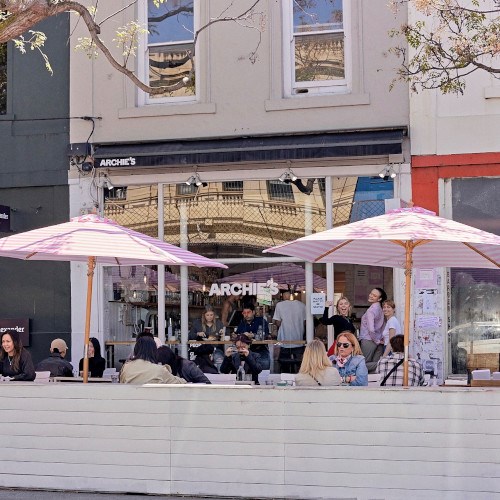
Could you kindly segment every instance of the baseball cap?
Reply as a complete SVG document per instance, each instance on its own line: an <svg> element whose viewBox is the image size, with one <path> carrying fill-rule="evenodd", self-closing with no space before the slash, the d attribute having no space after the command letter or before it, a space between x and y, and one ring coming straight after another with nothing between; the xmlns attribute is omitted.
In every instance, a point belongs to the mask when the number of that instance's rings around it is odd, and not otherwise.
<svg viewBox="0 0 500 500"><path fill-rule="evenodd" d="M66 343L63 339L57 338L58 339L54 339L51 343L50 349L51 353L54 349L57 349L59 353L65 352L68 348Z"/></svg>

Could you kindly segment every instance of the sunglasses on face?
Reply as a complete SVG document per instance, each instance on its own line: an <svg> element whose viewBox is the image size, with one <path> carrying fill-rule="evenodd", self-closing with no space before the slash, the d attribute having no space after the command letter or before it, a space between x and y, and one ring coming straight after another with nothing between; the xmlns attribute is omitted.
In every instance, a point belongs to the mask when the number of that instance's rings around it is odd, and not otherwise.
<svg viewBox="0 0 500 500"><path fill-rule="evenodd" d="M337 342L338 347L348 348L352 345L351 343L347 343Z"/></svg>

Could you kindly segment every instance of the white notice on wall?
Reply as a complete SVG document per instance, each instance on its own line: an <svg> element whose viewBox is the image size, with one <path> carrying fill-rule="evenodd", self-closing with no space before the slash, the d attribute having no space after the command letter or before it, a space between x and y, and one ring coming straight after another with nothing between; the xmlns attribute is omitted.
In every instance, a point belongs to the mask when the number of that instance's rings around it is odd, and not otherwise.
<svg viewBox="0 0 500 500"><path fill-rule="evenodd" d="M416 328L423 329L433 329L438 328L441 324L441 320L439 316L431 316L417 315L416 318Z"/></svg>
<svg viewBox="0 0 500 500"><path fill-rule="evenodd" d="M312 293L311 296L311 314L315 315L318 314L323 314L325 306L325 294L323 293Z"/></svg>

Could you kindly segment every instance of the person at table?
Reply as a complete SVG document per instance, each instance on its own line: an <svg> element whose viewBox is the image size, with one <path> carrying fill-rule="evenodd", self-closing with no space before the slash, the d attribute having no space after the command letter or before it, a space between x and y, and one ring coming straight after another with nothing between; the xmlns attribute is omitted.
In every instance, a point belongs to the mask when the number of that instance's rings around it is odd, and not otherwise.
<svg viewBox="0 0 500 500"><path fill-rule="evenodd" d="M388 356L391 351L390 339L397 335L401 335L402 332L401 327L399 320L395 317L395 311L396 307L394 301L390 300L385 300L382 305L383 313L386 321L383 333L383 335L385 350L382 357Z"/></svg>
<svg viewBox="0 0 500 500"><path fill-rule="evenodd" d="M244 334L251 339L255 339L255 337L260 331L266 338L269 333L268 323L262 316L256 317L255 314L255 306L251 303L246 303L243 307L242 313L243 319L237 328L236 333L238 335ZM261 344L257 345L253 344L250 349L252 352L258 355L260 364L262 370L268 370L270 367L270 360L269 349L266 344Z"/></svg>
<svg viewBox="0 0 500 500"><path fill-rule="evenodd" d="M137 339L134 349L134 354L131 360L125 362L120 371L120 383L131 384L186 384L185 380L172 374L169 365L158 365L158 349L153 339L145 336Z"/></svg>
<svg viewBox="0 0 500 500"><path fill-rule="evenodd" d="M341 333L337 339L335 349L335 354L330 356L333 366L337 368L341 377L343 384L353 386L368 386L368 372L360 346L354 334L349 331Z"/></svg>
<svg viewBox="0 0 500 500"><path fill-rule="evenodd" d="M161 346L158 350L158 362L162 365L168 365L170 368L173 375L183 378L185 380L189 383L201 383L210 384L211 382L194 362L186 359L174 353L169 346Z"/></svg>
<svg viewBox="0 0 500 500"><path fill-rule="evenodd" d="M360 334L359 336L361 349L364 356L369 373L375 372L378 360L380 359L384 351L384 342L383 335L385 320L382 308L382 303L387 300L387 296L384 290L380 288L373 288L369 294L368 299L370 306L361 318Z"/></svg>
<svg viewBox="0 0 500 500"><path fill-rule="evenodd" d="M23 347L19 334L16 330L1 333L0 339L1 343L0 358L0 374L4 377L8 377L14 381L33 381L36 376L34 367L30 353Z"/></svg>
<svg viewBox="0 0 500 500"><path fill-rule="evenodd" d="M89 366L89 373L92 378L102 378L105 367L105 359L102 357L100 343L98 339L92 336L89 340L88 350ZM81 358L79 362L79 372L83 371L84 358Z"/></svg>
<svg viewBox="0 0 500 500"><path fill-rule="evenodd" d="M329 316L329 307L333 305L333 301L328 301L325 303L325 307L323 315L319 320L320 323L324 325L333 325L334 333L334 342L328 350L328 356L333 355L335 350L335 341L341 332L349 331L355 334L356 330L350 318L351 310L351 304L347 297L341 296L338 300L335 307L337 313L330 317Z"/></svg>
<svg viewBox="0 0 500 500"><path fill-rule="evenodd" d="M70 362L64 359L67 352L67 344L63 339L57 338L52 341L50 347L50 356L37 364L35 369L40 372L45 371L49 371L51 377L73 377L73 368Z"/></svg>
<svg viewBox="0 0 500 500"><path fill-rule="evenodd" d="M276 305L273 317L273 322L278 328L278 341L302 341L296 344L287 343L280 346L278 362L280 363L280 372L286 372L295 373L302 360L305 348L303 344L305 328L306 314L306 307L304 303L298 300L291 300L291 292L286 290L283 294L283 300Z"/></svg>
<svg viewBox="0 0 500 500"><path fill-rule="evenodd" d="M194 363L198 366L203 373L216 374L220 373L217 367L214 363L214 347L208 344L204 344L195 348L193 351L195 355Z"/></svg>
<svg viewBox="0 0 500 500"><path fill-rule="evenodd" d="M235 338L236 351L234 351L234 347L230 346L226 349L224 359L220 368L220 372L228 374L237 373L239 367L242 365L246 375L250 374L255 384L258 385L258 375L263 369L258 355L250 350L252 341L246 334L240 334Z"/></svg>
<svg viewBox="0 0 500 500"><path fill-rule="evenodd" d="M216 317L212 306L206 305L200 318L194 320L189 335L189 340L201 340L216 339L223 332L224 324Z"/></svg>
<svg viewBox="0 0 500 500"><path fill-rule="evenodd" d="M328 358L324 344L321 340L315 339L308 344L305 350L299 372L295 377L295 384L298 386L310 386L314 387L321 386L337 386L341 384L341 378L337 369L332 364L331 360Z"/></svg>
<svg viewBox="0 0 500 500"><path fill-rule="evenodd" d="M390 340L390 347L392 351L392 355L386 356L379 360L377 367L377 371L381 376L381 385L394 386L403 386L403 379L404 369L403 365L404 357L404 335L395 335ZM408 386L420 386L425 383L423 371L421 366L414 358L408 358Z"/></svg>

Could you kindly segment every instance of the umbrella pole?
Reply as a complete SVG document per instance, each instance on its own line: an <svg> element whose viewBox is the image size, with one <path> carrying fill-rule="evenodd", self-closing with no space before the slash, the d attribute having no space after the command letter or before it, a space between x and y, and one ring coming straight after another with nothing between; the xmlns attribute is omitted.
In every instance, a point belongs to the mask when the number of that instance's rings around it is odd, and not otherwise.
<svg viewBox="0 0 500 500"><path fill-rule="evenodd" d="M84 347L83 370L83 383L88 383L89 364L88 351L88 347L90 340L90 328L91 314L92 292L94 271L96 262L94 257L88 257L88 265L87 276L88 280L87 287L86 318L85 328Z"/></svg>
<svg viewBox="0 0 500 500"><path fill-rule="evenodd" d="M411 288L412 282L412 269L413 261L412 263L413 243L411 242L406 242L405 246L406 250L405 273L405 312L404 335L404 352L403 375L403 386L408 386L409 372L409 343L410 321Z"/></svg>

